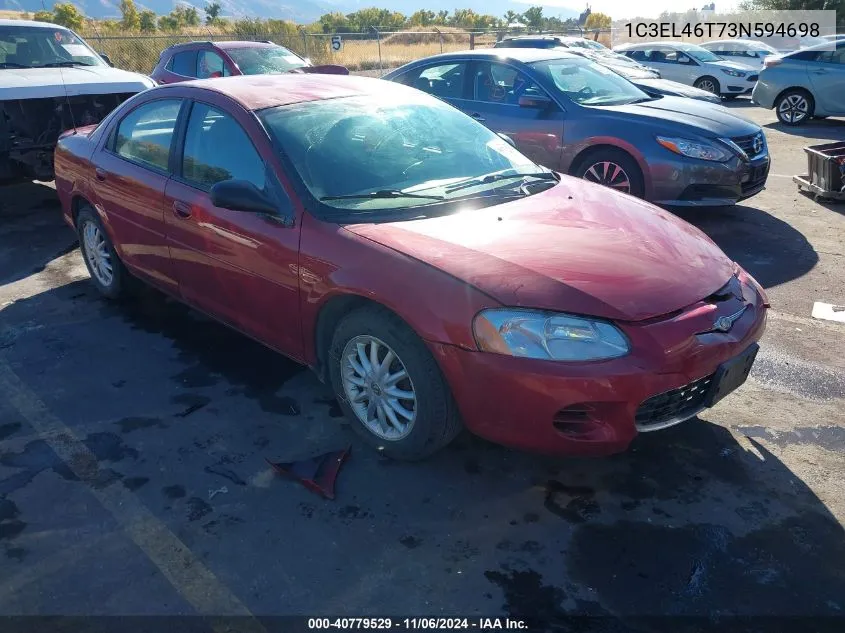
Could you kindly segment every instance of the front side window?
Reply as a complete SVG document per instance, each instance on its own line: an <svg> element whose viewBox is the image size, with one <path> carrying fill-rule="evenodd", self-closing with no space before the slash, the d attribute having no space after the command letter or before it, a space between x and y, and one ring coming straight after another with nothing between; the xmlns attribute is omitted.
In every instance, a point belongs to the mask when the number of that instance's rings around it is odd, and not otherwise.
<svg viewBox="0 0 845 633"><path fill-rule="evenodd" d="M400 94L371 95L331 99L289 105L261 111L261 118L310 195L322 204L322 213L332 214L363 213L367 222L386 212L433 206L450 211L458 201L470 196L494 204L508 197L529 195L519 188L523 181L555 180L553 174L530 161L493 132L447 104L415 91L402 90Z"/></svg>
<svg viewBox="0 0 845 633"><path fill-rule="evenodd" d="M195 103L191 111L187 127L182 162L182 178L204 190L219 182L232 179L246 180L262 190L265 184L265 165L242 127L229 115L203 103Z"/></svg>
<svg viewBox="0 0 845 633"><path fill-rule="evenodd" d="M197 78L216 78L230 75L228 74L223 58L213 51L203 50L198 52Z"/></svg>
<svg viewBox="0 0 845 633"><path fill-rule="evenodd" d="M829 51L821 51L818 55L817 61L832 64L845 65L845 46L839 46L837 50Z"/></svg>
<svg viewBox="0 0 845 633"><path fill-rule="evenodd" d="M72 32L64 28L56 26L51 28L1 25L0 30L0 68L37 68L70 66L105 66L104 62L84 41Z"/></svg>
<svg viewBox="0 0 845 633"><path fill-rule="evenodd" d="M468 64L464 62L453 62L427 67L422 70L417 78L413 83L414 87L437 97L459 99L463 97L463 88Z"/></svg>
<svg viewBox="0 0 845 633"><path fill-rule="evenodd" d="M518 105L520 96L527 95L544 95L543 91L531 80L515 68L506 64L485 62L475 64L473 80L473 99L479 101L512 105Z"/></svg>
<svg viewBox="0 0 845 633"><path fill-rule="evenodd" d="M133 162L162 171L167 171L172 140L182 100L169 99L149 102L136 108L119 122L114 139L114 152L119 155Z"/></svg>
<svg viewBox="0 0 845 633"><path fill-rule="evenodd" d="M532 67L539 72L549 76L558 90L575 103L585 106L602 106L619 105L648 100L648 95L614 71L585 59L557 59L532 63Z"/></svg>
<svg viewBox="0 0 845 633"><path fill-rule="evenodd" d="M304 60L286 48L279 46L265 46L263 47L247 47L226 49L226 51L244 75L267 74L279 74L307 66Z"/></svg>

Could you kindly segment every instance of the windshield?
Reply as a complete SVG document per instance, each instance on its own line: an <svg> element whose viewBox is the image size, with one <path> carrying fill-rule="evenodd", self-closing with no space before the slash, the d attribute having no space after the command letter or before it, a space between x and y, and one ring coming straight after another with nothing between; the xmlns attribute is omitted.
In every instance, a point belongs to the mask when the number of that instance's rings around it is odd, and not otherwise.
<svg viewBox="0 0 845 633"><path fill-rule="evenodd" d="M330 99L283 106L261 111L260 117L312 196L327 206L329 212L380 212L436 204L447 205L460 198L483 195L499 199L536 193L512 189L524 186L525 175L532 174L549 177L552 173L531 162L499 136L447 104L420 92L403 90L400 94L393 93Z"/></svg>
<svg viewBox="0 0 845 633"><path fill-rule="evenodd" d="M585 59L568 58L543 61L531 64L537 71L550 77L559 91L578 104L588 106L601 106L620 105L649 99L649 96L617 73L603 66Z"/></svg>
<svg viewBox="0 0 845 633"><path fill-rule="evenodd" d="M31 68L81 65L88 66L101 66L105 64L93 50L80 38L70 31L60 27L49 28L22 26L5 26L0 26L0 68Z"/></svg>
<svg viewBox="0 0 845 633"><path fill-rule="evenodd" d="M676 46L677 50L681 51L699 62L714 62L723 61L720 57L708 50L702 47L693 45L685 45Z"/></svg>
<svg viewBox="0 0 845 633"><path fill-rule="evenodd" d="M268 47L251 47L226 49L227 54L232 58L243 74L247 75L284 73L308 65L304 60L286 48L279 46Z"/></svg>
<svg viewBox="0 0 845 633"><path fill-rule="evenodd" d="M574 46L595 50L602 51L608 51L608 49L600 43L592 40L586 39L574 39L570 43Z"/></svg>

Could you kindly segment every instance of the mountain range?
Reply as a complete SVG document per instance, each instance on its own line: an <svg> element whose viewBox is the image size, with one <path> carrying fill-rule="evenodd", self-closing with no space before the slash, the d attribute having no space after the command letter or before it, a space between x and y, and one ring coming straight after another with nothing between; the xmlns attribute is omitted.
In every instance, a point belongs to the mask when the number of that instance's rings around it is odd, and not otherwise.
<svg viewBox="0 0 845 633"><path fill-rule="evenodd" d="M321 15L335 11L350 13L362 8L374 6L400 12L409 16L422 8L436 12L442 10L452 11L457 8L471 9L480 14L490 14L501 17L509 10L519 13L523 12L532 5L505 0L298 0L219 0L223 8L222 15L226 17L252 17L286 19L301 23L310 23L318 20ZM119 5L121 0L70 0L89 17L100 18L120 17ZM191 4L202 10L206 3L201 0L134 0L139 9L150 9L160 15L168 14L177 4ZM55 0L0 0L0 9L33 12L51 8ZM544 15L563 18L577 17L578 11L555 6L544 6Z"/></svg>

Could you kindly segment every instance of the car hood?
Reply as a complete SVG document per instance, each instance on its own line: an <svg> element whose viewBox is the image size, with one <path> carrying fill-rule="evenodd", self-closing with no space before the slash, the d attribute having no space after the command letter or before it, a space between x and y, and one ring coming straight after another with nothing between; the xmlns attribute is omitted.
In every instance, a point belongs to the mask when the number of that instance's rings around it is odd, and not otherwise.
<svg viewBox="0 0 845 633"><path fill-rule="evenodd" d="M143 75L106 66L93 66L89 67L14 69L0 69L0 88L4 100L63 97L66 89L68 96L121 93L137 93L155 85L151 79Z"/></svg>
<svg viewBox="0 0 845 633"><path fill-rule="evenodd" d="M613 70L631 81L643 79L656 79L659 75L658 71L644 67L628 65L618 64L611 60L600 60L599 63Z"/></svg>
<svg viewBox="0 0 845 633"><path fill-rule="evenodd" d="M415 258L481 290L504 305L572 312L623 321L636 321L663 315L692 304L721 288L733 273L733 263L706 235L681 219L648 203L591 183L565 176L561 183L549 190L519 200L485 208L460 212L451 215L412 221L346 225L346 230Z"/></svg>
<svg viewBox="0 0 845 633"><path fill-rule="evenodd" d="M643 116L650 118L663 127L666 134L673 130L666 126L667 122L693 127L698 135L710 138L743 136L757 133L762 129L756 124L741 117L719 104L679 97L667 96L662 98L631 104L615 106L605 106L596 109L636 115L641 121Z"/></svg>
<svg viewBox="0 0 845 633"><path fill-rule="evenodd" d="M649 87L664 94L702 100L713 103L720 103L719 98L711 93L700 89L677 82L664 79L644 78L635 80L636 85L641 85Z"/></svg>

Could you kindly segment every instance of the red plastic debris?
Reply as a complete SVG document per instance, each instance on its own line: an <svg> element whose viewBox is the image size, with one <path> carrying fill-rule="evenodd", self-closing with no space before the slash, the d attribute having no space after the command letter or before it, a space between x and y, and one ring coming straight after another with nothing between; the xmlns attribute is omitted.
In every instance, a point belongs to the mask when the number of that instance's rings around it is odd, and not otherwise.
<svg viewBox="0 0 845 633"><path fill-rule="evenodd" d="M275 463L265 458L268 464L280 474L297 479L308 488L328 499L335 499L334 486L337 475L342 465L351 453L351 446L346 449L327 453L305 460L282 463Z"/></svg>

